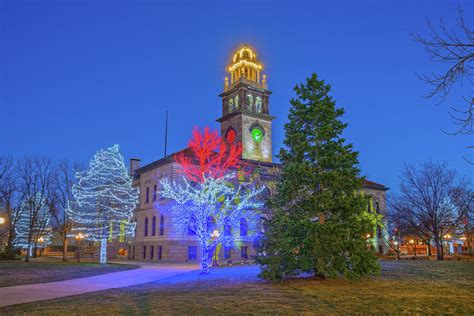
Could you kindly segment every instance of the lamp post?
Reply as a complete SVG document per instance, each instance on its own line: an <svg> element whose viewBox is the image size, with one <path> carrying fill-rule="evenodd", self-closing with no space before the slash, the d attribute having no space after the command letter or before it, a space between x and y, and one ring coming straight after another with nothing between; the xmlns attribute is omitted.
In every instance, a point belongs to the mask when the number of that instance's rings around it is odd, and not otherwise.
<svg viewBox="0 0 474 316"><path fill-rule="evenodd" d="M400 260L400 252L398 240L397 242L395 239L394 244L395 245L397 250L396 249L397 255L397 260Z"/></svg>
<svg viewBox="0 0 474 316"><path fill-rule="evenodd" d="M2 225L6 222L4 217L0 217L0 225Z"/></svg>
<svg viewBox="0 0 474 316"><path fill-rule="evenodd" d="M217 244L216 247L214 250L213 257L213 261L212 265L213 267L218 266L217 259L217 252L216 254ZM211 233L211 237L213 241L220 236L220 234L218 230L216 229Z"/></svg>
<svg viewBox="0 0 474 316"><path fill-rule="evenodd" d="M417 254L416 251L416 247L415 242L412 238L409 242L413 247L414 253L415 259Z"/></svg>
<svg viewBox="0 0 474 316"><path fill-rule="evenodd" d="M82 243L82 238L83 240L84 236L82 233L78 233L75 237L78 242L78 246L76 252L77 262L80 262L80 255Z"/></svg>
<svg viewBox="0 0 474 316"><path fill-rule="evenodd" d="M39 255L41 258L43 248L44 238L42 237L41 236L38 240L39 244L40 242L40 248ZM36 249L35 250L36 252Z"/></svg>
<svg viewBox="0 0 474 316"><path fill-rule="evenodd" d="M451 241L450 243L451 236L450 234L446 234L444 237L447 241L447 246L448 254L451 254Z"/></svg>

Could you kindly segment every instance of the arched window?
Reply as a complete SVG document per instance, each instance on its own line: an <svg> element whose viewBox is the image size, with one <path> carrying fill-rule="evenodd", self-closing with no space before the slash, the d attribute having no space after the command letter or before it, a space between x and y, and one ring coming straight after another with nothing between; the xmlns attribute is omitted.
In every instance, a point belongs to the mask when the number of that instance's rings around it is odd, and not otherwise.
<svg viewBox="0 0 474 316"><path fill-rule="evenodd" d="M248 228L247 221L245 218L241 218L240 221L240 236L247 236L248 232Z"/></svg>
<svg viewBox="0 0 474 316"><path fill-rule="evenodd" d="M224 226L224 236L231 236L232 234L232 228L230 223L227 218L226 218Z"/></svg>
<svg viewBox="0 0 474 316"><path fill-rule="evenodd" d="M148 217L146 217L144 223L144 236L148 236Z"/></svg>
<svg viewBox="0 0 474 316"><path fill-rule="evenodd" d="M257 113L261 113L262 111L262 101L260 97L256 97L255 104L255 110Z"/></svg>
<svg viewBox="0 0 474 316"><path fill-rule="evenodd" d="M235 109L238 110L239 108L239 97L237 94L235 97L234 106L235 104Z"/></svg>
<svg viewBox="0 0 474 316"><path fill-rule="evenodd" d="M157 217L153 216L152 223L152 236L155 236L156 234L156 218Z"/></svg>
<svg viewBox="0 0 474 316"><path fill-rule="evenodd" d="M159 234L160 236L164 235L164 217L162 214L160 218L160 223Z"/></svg>
<svg viewBox="0 0 474 316"><path fill-rule="evenodd" d="M248 94L247 97L247 110L249 111L253 111L253 96L250 94Z"/></svg>
<svg viewBox="0 0 474 316"><path fill-rule="evenodd" d="M234 111L234 102L232 98L228 100L228 112L231 113Z"/></svg>
<svg viewBox="0 0 474 316"><path fill-rule="evenodd" d="M215 219L211 216L210 215L207 219L207 230L212 232L215 228Z"/></svg>

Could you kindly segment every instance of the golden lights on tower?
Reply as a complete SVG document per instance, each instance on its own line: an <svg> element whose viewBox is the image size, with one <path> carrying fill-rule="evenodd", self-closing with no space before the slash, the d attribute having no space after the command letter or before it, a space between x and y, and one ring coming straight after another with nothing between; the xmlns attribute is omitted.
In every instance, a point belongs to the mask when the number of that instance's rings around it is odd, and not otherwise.
<svg viewBox="0 0 474 316"><path fill-rule="evenodd" d="M258 85L262 85L261 78L261 72L264 66L258 61L257 56L253 50L247 46L243 46L234 53L232 58L231 63L227 68L227 70L230 74L230 83L231 85L240 80L244 80L247 82L253 83ZM228 80L226 77L225 82L225 90L228 86Z"/></svg>

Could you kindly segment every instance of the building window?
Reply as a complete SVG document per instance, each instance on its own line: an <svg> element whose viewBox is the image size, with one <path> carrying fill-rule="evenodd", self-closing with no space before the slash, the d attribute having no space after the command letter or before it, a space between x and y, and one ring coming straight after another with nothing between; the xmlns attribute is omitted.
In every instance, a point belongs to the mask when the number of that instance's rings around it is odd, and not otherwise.
<svg viewBox="0 0 474 316"><path fill-rule="evenodd" d="M247 97L247 110L249 111L253 111L253 96L250 94L248 94Z"/></svg>
<svg viewBox="0 0 474 316"><path fill-rule="evenodd" d="M190 236L196 235L196 232L190 227L188 227L188 230L187 235ZM191 217L191 222L195 222L196 220L194 216Z"/></svg>
<svg viewBox="0 0 474 316"><path fill-rule="evenodd" d="M381 245L378 246L379 250L379 253L382 254L383 254L383 246Z"/></svg>
<svg viewBox="0 0 474 316"><path fill-rule="evenodd" d="M155 183L153 191L153 201L156 201L157 197L157 186Z"/></svg>
<svg viewBox="0 0 474 316"><path fill-rule="evenodd" d="M245 218L241 218L240 223L240 236L247 236L248 232L248 227L247 222Z"/></svg>
<svg viewBox="0 0 474 316"><path fill-rule="evenodd" d="M165 216L161 215L160 220L159 235L162 236L164 235L164 217Z"/></svg>
<svg viewBox="0 0 474 316"><path fill-rule="evenodd" d="M189 246L188 249L188 260L196 260L197 258L197 246Z"/></svg>
<svg viewBox="0 0 474 316"><path fill-rule="evenodd" d="M224 258L227 259L231 259L231 248L230 246L226 246L224 249Z"/></svg>
<svg viewBox="0 0 474 316"><path fill-rule="evenodd" d="M157 259L160 260L162 259L162 246L158 246L157 249Z"/></svg>
<svg viewBox="0 0 474 316"><path fill-rule="evenodd" d="M152 223L152 236L155 236L156 234L156 218L157 217L153 216Z"/></svg>
<svg viewBox="0 0 474 316"><path fill-rule="evenodd" d="M147 187L146 190L146 202L144 203L149 203L149 187Z"/></svg>
<svg viewBox="0 0 474 316"><path fill-rule="evenodd" d="M380 214L379 202L376 202L375 205L377 215L378 214Z"/></svg>
<svg viewBox="0 0 474 316"><path fill-rule="evenodd" d="M142 247L143 251L142 249L143 260L147 259L146 258L146 246L144 246Z"/></svg>
<svg viewBox="0 0 474 316"><path fill-rule="evenodd" d="M148 217L146 217L144 223L144 236L148 236Z"/></svg>
<svg viewBox="0 0 474 316"><path fill-rule="evenodd" d="M215 219L211 216L210 215L207 219L207 230L211 232L215 229Z"/></svg>
<svg viewBox="0 0 474 316"><path fill-rule="evenodd" d="M150 246L150 259L153 260L154 258L154 246Z"/></svg>
<svg viewBox="0 0 474 316"><path fill-rule="evenodd" d="M246 259L248 259L248 247L246 246L242 246L241 249L241 258Z"/></svg>
<svg viewBox="0 0 474 316"><path fill-rule="evenodd" d="M382 234L381 227L379 226L377 226L377 238L382 238Z"/></svg>
<svg viewBox="0 0 474 316"><path fill-rule="evenodd" d="M231 223L227 223L226 221L224 228L224 236L231 236L232 234L232 228L230 224Z"/></svg>
<svg viewBox="0 0 474 316"><path fill-rule="evenodd" d="M257 113L261 113L262 111L262 101L260 97L256 97L255 105L255 109Z"/></svg>

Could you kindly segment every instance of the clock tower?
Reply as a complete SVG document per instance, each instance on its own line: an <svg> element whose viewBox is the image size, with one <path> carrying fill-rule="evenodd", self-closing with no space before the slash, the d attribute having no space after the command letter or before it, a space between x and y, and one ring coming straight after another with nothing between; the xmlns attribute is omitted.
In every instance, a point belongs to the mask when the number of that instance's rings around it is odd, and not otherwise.
<svg viewBox="0 0 474 316"><path fill-rule="evenodd" d="M242 142L242 158L251 160L266 162L272 162L272 133L271 126L273 118L269 112L269 97L271 93L268 89L266 81L266 76L261 73L263 68L262 64L258 60L254 51L248 47L244 46L236 51L233 55L231 62L227 69L230 77L225 77L224 88L224 92L219 95L222 99L222 117L217 120L221 125L221 135L228 142Z"/></svg>

